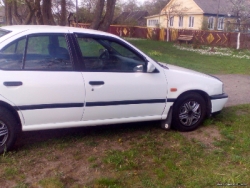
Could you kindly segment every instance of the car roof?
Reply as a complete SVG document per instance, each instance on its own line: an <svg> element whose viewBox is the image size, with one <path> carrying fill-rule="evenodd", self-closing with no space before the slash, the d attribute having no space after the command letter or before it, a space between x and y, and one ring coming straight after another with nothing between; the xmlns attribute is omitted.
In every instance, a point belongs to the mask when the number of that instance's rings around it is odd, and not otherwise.
<svg viewBox="0 0 250 188"><path fill-rule="evenodd" d="M72 27L62 26L41 25L12 25L10 26L3 26L0 28L6 30L11 31L17 33L29 30L30 32L35 33L44 32L63 33L79 33L94 34L98 35L113 36L113 37L116 36L102 31L100 31L89 29Z"/></svg>

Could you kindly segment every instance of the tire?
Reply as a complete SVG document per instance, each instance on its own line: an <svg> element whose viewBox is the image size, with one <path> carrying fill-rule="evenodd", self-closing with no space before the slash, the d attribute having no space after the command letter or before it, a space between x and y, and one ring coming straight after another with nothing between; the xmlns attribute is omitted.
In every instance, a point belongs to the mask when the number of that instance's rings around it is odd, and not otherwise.
<svg viewBox="0 0 250 188"><path fill-rule="evenodd" d="M204 99L200 94L194 92L190 92L183 95L178 99L174 105L173 112L173 122L172 127L178 130L178 131L185 132L194 130L200 125L201 125L204 120L206 116L206 103Z"/></svg>
<svg viewBox="0 0 250 188"><path fill-rule="evenodd" d="M0 154L10 150L13 146L16 140L18 132L18 124L15 117L13 115L10 111L5 108L1 107L0 108Z"/></svg>

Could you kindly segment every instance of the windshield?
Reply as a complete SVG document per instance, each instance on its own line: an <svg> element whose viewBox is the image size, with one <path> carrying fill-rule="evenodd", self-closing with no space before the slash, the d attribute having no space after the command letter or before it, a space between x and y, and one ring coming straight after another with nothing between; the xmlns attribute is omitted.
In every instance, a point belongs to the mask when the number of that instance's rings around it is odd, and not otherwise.
<svg viewBox="0 0 250 188"><path fill-rule="evenodd" d="M11 31L6 30L2 29L0 29L0 37L1 37L11 32Z"/></svg>

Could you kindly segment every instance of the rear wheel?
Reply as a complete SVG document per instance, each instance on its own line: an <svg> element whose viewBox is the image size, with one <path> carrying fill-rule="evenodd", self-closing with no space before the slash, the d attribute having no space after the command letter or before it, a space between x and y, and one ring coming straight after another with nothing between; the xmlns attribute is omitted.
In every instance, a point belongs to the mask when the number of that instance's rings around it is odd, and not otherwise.
<svg viewBox="0 0 250 188"><path fill-rule="evenodd" d="M9 151L14 144L16 140L18 132L18 124L15 118L12 113L8 110L2 107L0 107L0 153L2 153L6 151Z"/></svg>
<svg viewBox="0 0 250 188"><path fill-rule="evenodd" d="M206 103L204 99L200 94L194 92L190 92L186 94L185 94L178 99L174 105L173 112L173 124L172 124L174 128L180 131L191 131L195 129L204 121L206 114Z"/></svg>

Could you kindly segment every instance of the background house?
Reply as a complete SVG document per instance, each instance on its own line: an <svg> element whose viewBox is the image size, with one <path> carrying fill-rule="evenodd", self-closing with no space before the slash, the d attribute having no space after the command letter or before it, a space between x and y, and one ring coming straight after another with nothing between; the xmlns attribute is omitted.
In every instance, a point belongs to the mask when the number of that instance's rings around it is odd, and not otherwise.
<svg viewBox="0 0 250 188"><path fill-rule="evenodd" d="M147 21L147 27L155 27L157 26L163 28L189 29L200 30L225 30L225 26L227 23L235 21L236 17L231 13L231 9L230 5L227 0L172 0L161 10L160 14L146 17Z"/></svg>
<svg viewBox="0 0 250 188"><path fill-rule="evenodd" d="M124 25L141 26L146 26L146 21L145 17L148 16L148 12L146 11L135 11L131 12L124 12L119 15L113 22L113 24L118 25Z"/></svg>

